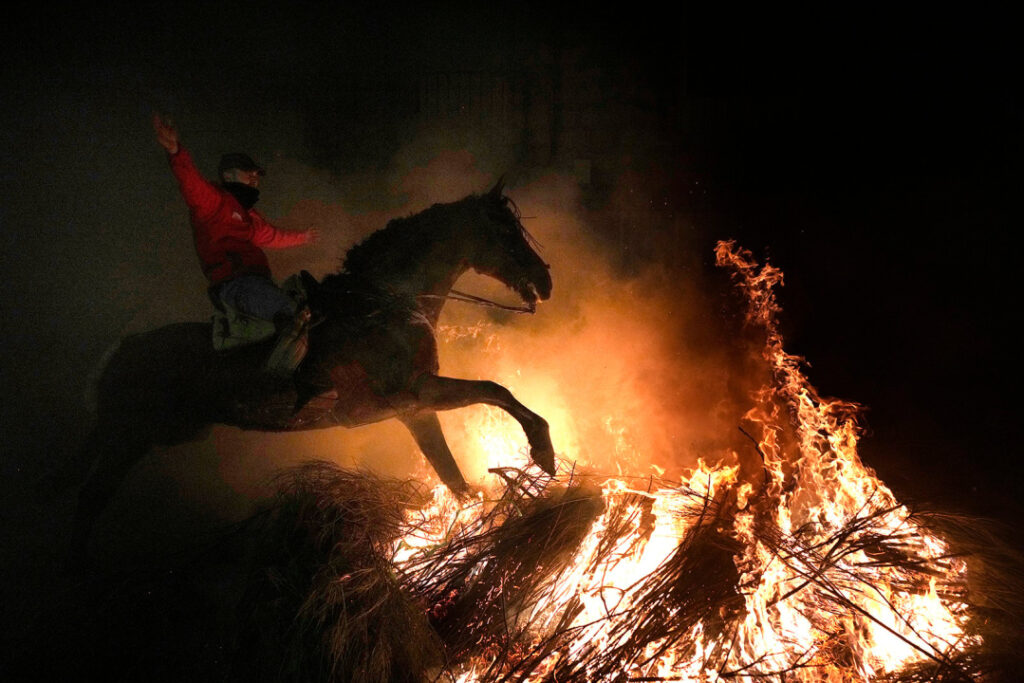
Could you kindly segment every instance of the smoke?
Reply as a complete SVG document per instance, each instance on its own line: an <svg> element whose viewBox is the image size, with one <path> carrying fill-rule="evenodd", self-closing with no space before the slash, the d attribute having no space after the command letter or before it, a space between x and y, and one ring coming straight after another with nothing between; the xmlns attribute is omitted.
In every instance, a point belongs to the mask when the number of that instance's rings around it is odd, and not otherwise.
<svg viewBox="0 0 1024 683"><path fill-rule="evenodd" d="M688 268L656 261L622 271L620 254L594 231L601 214L617 210L614 202L596 211L583 208L580 185L573 175L552 172L508 191L522 209L527 227L542 245L542 255L550 265L555 288L551 300L542 304L534 317L488 312L463 304L449 304L442 319L442 373L471 378L490 379L506 385L523 403L550 421L556 450L564 459L600 473L644 476L694 465L699 457L709 461L731 460L748 390L754 388L753 378L743 379L746 352L740 344L726 342L727 329L719 322L696 253L685 258ZM494 440L473 431L496 429L518 437L517 426L507 418L498 419L493 410L472 408L443 417L445 426L459 444L475 455L468 467L471 476L483 476L482 462L491 467L503 465L492 451ZM467 275L456 287L511 301L507 292L478 276Z"/></svg>
<svg viewBox="0 0 1024 683"><path fill-rule="evenodd" d="M350 112L377 100L312 67L297 69L270 48L258 88L248 78L227 79L219 60L177 57L181 47L146 40L140 55L86 64L54 63L62 87L39 86L39 75L26 71L15 85L20 105L3 111L4 207L5 272L9 289L5 304L3 374L10 387L2 407L10 458L4 458L6 494L53 467L80 445L89 427L87 383L106 352L122 337L176 322L205 319L210 313L181 198L148 123L154 109L172 117L201 171L211 177L219 154L244 149L269 169L258 208L283 229L322 228L320 245L269 253L278 279L304 268L319 277L337 269L346 250L394 218L488 189L502 173L553 271L554 297L533 316L512 316L452 302L442 318L442 371L450 376L498 380L551 423L553 439L562 458L603 471L647 474L651 463L670 469L704 458L728 457L744 380L733 369L701 271L710 248L668 262L657 255L701 246L675 229L658 231L634 187L652 179L603 170L631 166L611 158L620 154L642 155L660 140L660 132L630 118L637 108L617 109L595 122L594 141L560 145L560 153L589 148L593 160L555 159L555 140L547 138L548 71L536 70L529 103L504 99L514 84L497 78L486 90L495 108L465 112L432 104L416 116L388 118L385 126ZM434 477L405 428L393 421L378 425L295 434L267 434L216 425L202 442L158 450L136 467L117 504L148 535L140 507L167 516L167 526L180 526L182 509L201 515L239 517L268 490L263 484L276 470L314 457L402 476ZM517 462L525 443L519 427L489 410L471 408L442 415L456 459L471 478L480 479L488 466ZM516 298L494 282L468 275L459 288L512 302ZM531 43L508 41L510 63L536 53ZM408 48L417 65L439 50ZM494 42L479 39L481 54L493 56ZM514 21L533 28L536 18L524 14ZM562 172L543 170L547 154ZM460 63L506 67L466 57ZM341 59L332 68L360 68ZM436 68L450 70L450 61L437 59ZM385 62L404 74L402 62ZM381 132L358 137L351 130ZM424 38L422 48L442 44ZM154 497L172 504L151 506Z"/></svg>
<svg viewBox="0 0 1024 683"><path fill-rule="evenodd" d="M488 379L504 384L526 405L550 421L556 450L565 461L598 471L639 475L691 465L698 459L731 459L749 381L740 352L723 328L701 264L711 256L695 238L655 224L635 189L652 177L624 174L605 182L597 202L578 173L537 170L508 178L508 194L516 201L553 272L554 294L533 316L518 316L451 302L439 325L442 373L453 377ZM131 135L96 152L94 158L123 161L68 181L64 191L90 200L89 211L61 209L60 220L38 225L28 252L92 253L93 259L74 258L75 267L49 276L54 284L41 292L51 302L22 327L39 339L51 328L60 329L59 343L74 348L59 379L44 373L28 385L39 398L23 405L11 423L25 425L25 442L36 450L30 418L56 394L83 396L85 379L107 349L122 336L182 320L203 320L209 313L188 230L186 211L148 128L148 113L126 105L117 118ZM208 176L223 146L247 150L269 169L258 208L283 229L321 228L320 245L268 253L278 279L305 268L319 278L338 269L346 250L394 218L489 189L510 166L508 157L481 132L461 136L414 129L386 167L358 173L337 174L305 162L293 115L282 114L258 128L263 147L239 136L240 122L179 116L182 138ZM268 490L266 482L280 469L314 458L432 481L433 473L401 424L391 421L350 430L340 428L293 434L268 434L215 425L202 442L160 449L137 466L115 506L119 535L140 539L171 530L191 533L183 518L242 518ZM470 480L482 481L488 467L522 463L526 444L519 426L497 411L474 407L441 415L456 459ZM469 274L457 287L514 304L515 295L487 278ZM59 429L71 449L87 427L71 399L64 417L72 427ZM30 187L11 210L31 227ZM109 114L97 111L80 127L101 130ZM52 345L39 340L30 346L41 354ZM18 299L31 302L37 296L25 290ZM170 502L158 507L147 504L154 498ZM114 182L128 168L132 179Z"/></svg>
<svg viewBox="0 0 1024 683"><path fill-rule="evenodd" d="M311 459L324 459L348 466L363 467L389 475L433 480L434 474L403 425L395 420L351 429L338 428L296 433L251 432L216 424L202 441L157 449L153 456L137 466L113 516L122 521L119 534L134 536L138 547L155 525L176 533L183 527L181 512L198 518L200 527L209 518L240 518L252 512L254 503L268 494L272 477L280 470ZM339 269L347 249L385 226L390 219L424 210L433 203L455 201L469 194L487 190L496 178L479 168L475 156L467 150L436 149L424 162L423 140L417 140L415 153L402 149L391 165L380 171L339 175L308 165L291 153L272 154L263 162L268 170L258 208L281 228L295 231L317 225L323 235L318 245L267 252L273 272L279 280L303 268L320 278ZM162 513L167 519L131 518L130 510L140 502L138 495L164 497L174 501L175 511ZM189 317L201 320L208 312L196 306ZM133 326L131 331L141 331L169 321L153 323ZM458 444L452 443L457 458L466 465ZM453 367L450 375L468 376ZM185 221L184 210L176 222Z"/></svg>
<svg viewBox="0 0 1024 683"><path fill-rule="evenodd" d="M509 388L520 401L549 421L556 450L567 466L608 474L642 476L676 471L695 464L698 458L716 462L735 458L737 428L747 407L745 398L757 383L744 360L748 352L728 336L700 266L705 255L693 252L672 260L650 260L623 268L622 251L594 228L612 214L627 212L615 191L604 207L586 209L577 176L551 171L506 189L522 210L524 223L541 245L541 255L551 266L555 292L531 317L455 302L448 303L438 327L442 375L495 381ZM272 252L272 266L279 277L304 267L320 277L337 269L346 249L385 225L388 219L489 189L499 174L484 170L472 151L440 148L423 164L409 161L424 154L399 153L391 167L374 178L351 176L337 178L284 158L271 167L272 177L281 177L283 195L305 196L280 217L277 224L293 230L318 224L325 234L320 249ZM217 459L223 480L249 498L263 494L262 483L277 469L311 458L323 458L388 474L426 478L434 476L403 427L394 421L377 425L294 434L248 433L216 426L204 447ZM442 414L442 423L456 458L469 480L481 483L490 467L522 465L528 448L519 425L498 409L475 406ZM511 304L518 303L514 294L495 281L470 272L456 287ZM374 184L379 182L373 196L357 192Z"/></svg>

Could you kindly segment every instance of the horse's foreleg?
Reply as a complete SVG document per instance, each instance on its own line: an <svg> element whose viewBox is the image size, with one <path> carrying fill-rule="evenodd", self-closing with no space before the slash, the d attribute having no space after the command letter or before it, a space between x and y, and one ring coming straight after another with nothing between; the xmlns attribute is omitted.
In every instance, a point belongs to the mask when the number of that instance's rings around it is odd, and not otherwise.
<svg viewBox="0 0 1024 683"><path fill-rule="evenodd" d="M415 414L399 417L412 434L418 446L447 487L454 493L458 495L468 491L468 486L448 446L435 412L424 412Z"/></svg>
<svg viewBox="0 0 1024 683"><path fill-rule="evenodd" d="M518 401L506 387L491 381L466 380L430 375L423 375L415 388L418 400L423 407L433 410L444 410L455 409L481 403L502 408L521 424L531 447L531 458L546 472L555 475L554 451L550 438L548 423L542 417L531 411Z"/></svg>

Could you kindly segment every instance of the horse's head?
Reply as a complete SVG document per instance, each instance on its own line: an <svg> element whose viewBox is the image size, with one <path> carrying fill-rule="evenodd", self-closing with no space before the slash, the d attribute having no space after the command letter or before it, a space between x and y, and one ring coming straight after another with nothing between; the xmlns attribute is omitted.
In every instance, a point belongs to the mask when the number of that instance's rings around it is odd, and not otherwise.
<svg viewBox="0 0 1024 683"><path fill-rule="evenodd" d="M548 265L541 259L536 250L537 243L521 224L518 211L511 199L503 195L504 181L500 180L491 190L477 199L480 216L475 234L476 243L470 265L477 272L497 279L518 293L524 301L531 304L550 298L552 286Z"/></svg>

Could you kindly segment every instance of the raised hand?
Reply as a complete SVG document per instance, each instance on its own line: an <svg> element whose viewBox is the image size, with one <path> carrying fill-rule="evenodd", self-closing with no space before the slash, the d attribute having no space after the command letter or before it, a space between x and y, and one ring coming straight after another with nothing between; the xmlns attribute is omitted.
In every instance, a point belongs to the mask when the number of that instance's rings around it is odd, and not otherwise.
<svg viewBox="0 0 1024 683"><path fill-rule="evenodd" d="M157 137L158 143L170 154L176 154L179 148L178 133L171 122L164 119L158 114L154 112L153 119L153 124Z"/></svg>

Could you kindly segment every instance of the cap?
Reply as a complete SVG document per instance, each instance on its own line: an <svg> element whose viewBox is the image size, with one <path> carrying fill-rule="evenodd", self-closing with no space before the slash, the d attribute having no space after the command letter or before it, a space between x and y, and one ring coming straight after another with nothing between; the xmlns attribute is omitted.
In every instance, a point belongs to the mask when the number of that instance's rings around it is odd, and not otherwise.
<svg viewBox="0 0 1024 683"><path fill-rule="evenodd" d="M265 170L253 161L251 157L244 153L237 152L223 155L218 165L218 175L229 169L238 169L244 171L257 171L261 176L265 174Z"/></svg>

